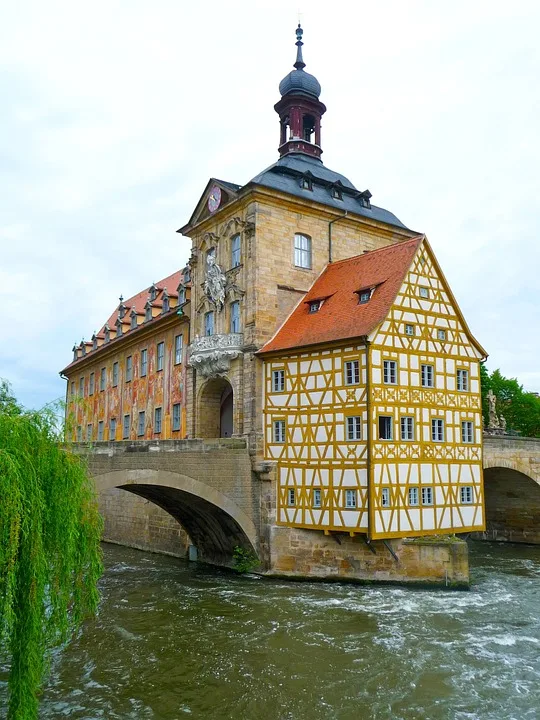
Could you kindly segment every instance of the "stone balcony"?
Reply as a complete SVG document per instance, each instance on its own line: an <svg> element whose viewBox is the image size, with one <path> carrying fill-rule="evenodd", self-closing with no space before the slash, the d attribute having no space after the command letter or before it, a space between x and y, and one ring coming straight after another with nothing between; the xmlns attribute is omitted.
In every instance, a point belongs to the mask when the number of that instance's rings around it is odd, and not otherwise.
<svg viewBox="0 0 540 720"><path fill-rule="evenodd" d="M229 333L195 337L189 347L189 365L194 368L201 376L206 378L215 377L228 371L230 367L230 362L243 352L243 334L239 333Z"/></svg>

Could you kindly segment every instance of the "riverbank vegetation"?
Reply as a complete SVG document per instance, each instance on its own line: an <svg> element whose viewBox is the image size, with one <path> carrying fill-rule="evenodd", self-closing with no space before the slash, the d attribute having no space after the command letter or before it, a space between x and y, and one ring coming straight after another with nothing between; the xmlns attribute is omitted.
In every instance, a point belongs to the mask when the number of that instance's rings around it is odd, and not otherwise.
<svg viewBox="0 0 540 720"><path fill-rule="evenodd" d="M50 409L34 412L23 409L12 394L8 384L0 379L0 654L7 658L10 669L8 720L35 720L38 716L38 696L48 665L52 649L66 643L87 615L95 613L98 603L97 582L102 571L100 544L101 522L93 489L85 467L79 458L64 448L55 413Z"/></svg>
<svg viewBox="0 0 540 720"><path fill-rule="evenodd" d="M481 368L481 385L484 426L488 428L489 420L489 412L488 391L492 390L496 398L496 410L498 415L503 416L506 421L506 431L512 434L516 434L528 437L540 437L540 399L537 394L524 391L523 387L516 378L505 378L498 369L490 373L483 362Z"/></svg>

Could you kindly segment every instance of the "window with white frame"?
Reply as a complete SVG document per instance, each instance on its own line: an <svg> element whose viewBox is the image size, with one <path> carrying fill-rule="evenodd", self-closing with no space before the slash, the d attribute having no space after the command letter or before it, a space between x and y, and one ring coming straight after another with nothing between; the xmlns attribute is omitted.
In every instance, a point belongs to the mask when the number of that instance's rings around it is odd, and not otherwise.
<svg viewBox="0 0 540 720"><path fill-rule="evenodd" d="M100 371L100 391L104 391L106 386L106 369L104 366Z"/></svg>
<svg viewBox="0 0 540 720"><path fill-rule="evenodd" d="M322 496L321 489L317 488L315 488L312 492L312 506L315 508L320 508L322 505Z"/></svg>
<svg viewBox="0 0 540 720"><path fill-rule="evenodd" d="M359 384L359 360L355 360L351 361L345 361L345 384L348 385Z"/></svg>
<svg viewBox="0 0 540 720"><path fill-rule="evenodd" d="M421 367L421 385L424 387L434 387L434 369L432 365L422 364Z"/></svg>
<svg viewBox="0 0 540 720"><path fill-rule="evenodd" d="M346 489L345 492L345 508L357 508L357 491L354 489Z"/></svg>
<svg viewBox="0 0 540 720"><path fill-rule="evenodd" d="M464 369L457 369L457 391L469 391L469 379L468 370Z"/></svg>
<svg viewBox="0 0 540 720"><path fill-rule="evenodd" d="M160 341L157 345L157 371L162 371L164 367L164 359L165 343Z"/></svg>
<svg viewBox="0 0 540 720"><path fill-rule="evenodd" d="M103 441L104 427L104 421L98 421L98 435L97 439L99 443Z"/></svg>
<svg viewBox="0 0 540 720"><path fill-rule="evenodd" d="M411 416L400 417L400 425L401 441L410 441L414 440L414 418Z"/></svg>
<svg viewBox="0 0 540 720"><path fill-rule="evenodd" d="M439 418L434 418L431 422L431 438L433 442L444 442L444 420Z"/></svg>
<svg viewBox="0 0 540 720"><path fill-rule="evenodd" d="M138 425L137 432L138 436L144 436L145 430L145 411L140 411L138 415Z"/></svg>
<svg viewBox="0 0 540 720"><path fill-rule="evenodd" d="M393 440L393 418L390 416L385 416L381 415L378 419L378 436L380 440Z"/></svg>
<svg viewBox="0 0 540 720"><path fill-rule="evenodd" d="M161 433L162 429L162 407L157 407L159 408L155 408L154 415L154 433L158 434Z"/></svg>
<svg viewBox="0 0 540 720"><path fill-rule="evenodd" d="M361 416L348 416L346 420L347 440L354 441L361 440Z"/></svg>
<svg viewBox="0 0 540 720"><path fill-rule="evenodd" d="M382 488L381 491L381 507L390 507L390 489L388 488Z"/></svg>
<svg viewBox="0 0 540 720"><path fill-rule="evenodd" d="M383 360L383 382L386 384L397 384L397 362L390 360Z"/></svg>
<svg viewBox="0 0 540 720"><path fill-rule="evenodd" d="M296 497L295 488L288 488L287 493L287 504L290 506L294 506L295 504Z"/></svg>
<svg viewBox="0 0 540 720"><path fill-rule="evenodd" d="M285 370L274 370L272 373L272 392L283 392L285 389Z"/></svg>
<svg viewBox="0 0 540 720"><path fill-rule="evenodd" d="M462 443L466 443L469 444L474 442L474 427L472 421L462 421L461 426Z"/></svg>
<svg viewBox="0 0 540 720"><path fill-rule="evenodd" d="M176 335L175 338L175 364L181 364L183 357L183 335Z"/></svg>
<svg viewBox="0 0 540 720"><path fill-rule="evenodd" d="M113 363L112 374L112 384L113 388L118 386L119 378L119 365L118 361Z"/></svg>
<svg viewBox="0 0 540 720"><path fill-rule="evenodd" d="M214 311L210 311L205 313L204 320L204 326L205 336L210 336L214 334Z"/></svg>
<svg viewBox="0 0 540 720"><path fill-rule="evenodd" d="M89 395L94 395L95 375L93 371L91 374L90 372L89 383Z"/></svg>
<svg viewBox="0 0 540 720"><path fill-rule="evenodd" d="M429 298L429 289L426 287L419 287L419 294L421 298Z"/></svg>
<svg viewBox="0 0 540 720"><path fill-rule="evenodd" d="M123 416L123 439L129 439L130 429L130 416L131 415L127 414Z"/></svg>
<svg viewBox="0 0 540 720"><path fill-rule="evenodd" d="M276 420L273 424L273 441L276 443L284 443L286 438L286 425L285 420Z"/></svg>
<svg viewBox="0 0 540 720"><path fill-rule="evenodd" d="M148 361L148 356L147 349L142 349L141 351L140 362L140 376L143 377L147 375Z"/></svg>
<svg viewBox="0 0 540 720"><path fill-rule="evenodd" d="M230 306L230 333L240 333L240 301L233 301Z"/></svg>
<svg viewBox="0 0 540 720"><path fill-rule="evenodd" d="M110 421L109 438L109 440L114 442L116 439L116 418L112 418Z"/></svg>
<svg viewBox="0 0 540 720"><path fill-rule="evenodd" d="M405 334L409 336L414 336L415 334L415 326L412 324L405 324Z"/></svg>
<svg viewBox="0 0 540 720"><path fill-rule="evenodd" d="M294 263L296 267L311 269L312 265L312 242L310 237L302 234L295 234L294 239Z"/></svg>
<svg viewBox="0 0 540 720"><path fill-rule="evenodd" d="M464 486L460 488L460 499L462 504L472 504L474 499L473 492L473 486Z"/></svg>
<svg viewBox="0 0 540 720"><path fill-rule="evenodd" d="M180 403L173 404L172 423L172 431L179 431L181 424L181 407Z"/></svg>
<svg viewBox="0 0 540 720"><path fill-rule="evenodd" d="M419 487L409 487L408 492L408 506L419 506Z"/></svg>
<svg viewBox="0 0 540 720"><path fill-rule="evenodd" d="M126 360L125 375L125 379L126 383L132 381L133 373L133 369L132 356L127 356Z"/></svg>
<svg viewBox="0 0 540 720"><path fill-rule="evenodd" d="M241 241L240 234L235 234L231 239L231 268L238 267L241 263Z"/></svg>
<svg viewBox="0 0 540 720"><path fill-rule="evenodd" d="M422 505L429 505L427 506L433 505L433 491L432 487L422 487L421 491Z"/></svg>
<svg viewBox="0 0 540 720"><path fill-rule="evenodd" d="M438 329L437 332L437 339L443 341L445 341L447 337L447 333L445 329Z"/></svg>

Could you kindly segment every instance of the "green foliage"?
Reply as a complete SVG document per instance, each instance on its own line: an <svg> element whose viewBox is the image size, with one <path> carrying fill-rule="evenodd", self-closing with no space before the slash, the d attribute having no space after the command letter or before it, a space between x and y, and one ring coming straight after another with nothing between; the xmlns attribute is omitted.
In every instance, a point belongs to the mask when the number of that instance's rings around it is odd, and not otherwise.
<svg viewBox="0 0 540 720"><path fill-rule="evenodd" d="M85 617L95 612L98 604L97 582L102 571L100 546L101 524L93 489L85 467L79 458L63 449L57 427L57 419L53 411L26 412L16 403L6 382L1 382L0 390L0 653L7 656L10 666L8 719L13 720L35 720L38 716L38 697L52 649L67 641Z"/></svg>
<svg viewBox="0 0 540 720"><path fill-rule="evenodd" d="M240 573L246 573L252 570L260 564L260 562L257 556L253 551L245 549L239 546L234 547L233 555L234 569Z"/></svg>
<svg viewBox="0 0 540 720"><path fill-rule="evenodd" d="M489 374L483 362L481 368L482 408L485 428L489 423L489 411L487 395L491 388L497 399L496 406L496 411L499 416L504 416L507 424L507 432L514 433L529 437L540 437L540 398L531 393L524 391L517 379L504 377L498 369Z"/></svg>

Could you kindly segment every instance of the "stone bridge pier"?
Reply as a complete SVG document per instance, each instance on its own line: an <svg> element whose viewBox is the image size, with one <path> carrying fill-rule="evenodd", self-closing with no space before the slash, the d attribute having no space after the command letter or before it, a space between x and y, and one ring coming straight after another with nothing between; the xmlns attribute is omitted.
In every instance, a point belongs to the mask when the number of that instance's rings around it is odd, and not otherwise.
<svg viewBox="0 0 540 720"><path fill-rule="evenodd" d="M253 473L251 459L244 439L195 440L124 443L97 443L88 457L89 469L94 479L101 511L105 522L103 539L144 549L165 552L184 557L190 544L196 547L198 559L220 565L231 565L236 546L260 554L260 485Z"/></svg>
<svg viewBox="0 0 540 720"><path fill-rule="evenodd" d="M540 439L505 436L484 436L484 478L486 513L486 532L476 533L472 537L492 540L536 544L540 544Z"/></svg>

